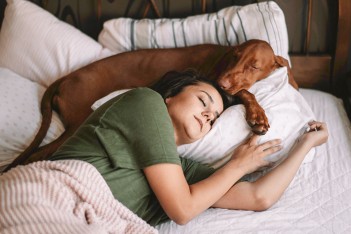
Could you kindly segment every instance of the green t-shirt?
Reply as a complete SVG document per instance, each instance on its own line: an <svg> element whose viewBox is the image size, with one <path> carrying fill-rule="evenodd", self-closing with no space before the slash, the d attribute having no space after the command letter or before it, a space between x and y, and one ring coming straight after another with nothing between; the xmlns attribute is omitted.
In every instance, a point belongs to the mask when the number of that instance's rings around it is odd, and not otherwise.
<svg viewBox="0 0 351 234"><path fill-rule="evenodd" d="M88 162L95 166L106 181L116 199L126 206L140 217L152 225L156 225L169 219L161 207L150 187L142 170L140 170L148 166L160 163L169 163L181 165L187 180L191 184L208 177L214 170L206 165L202 165L193 161L179 157L175 143L173 126L163 99L158 93L148 88L136 88L112 99L96 110L82 125L57 151L49 160L77 159Z"/></svg>

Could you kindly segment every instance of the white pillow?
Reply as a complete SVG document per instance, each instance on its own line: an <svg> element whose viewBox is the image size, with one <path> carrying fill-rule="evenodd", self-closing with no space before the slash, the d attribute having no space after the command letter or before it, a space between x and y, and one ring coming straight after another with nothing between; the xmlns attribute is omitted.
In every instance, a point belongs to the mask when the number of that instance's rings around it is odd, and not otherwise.
<svg viewBox="0 0 351 234"><path fill-rule="evenodd" d="M112 54L108 49L104 49L101 45L75 28L68 24L59 20L51 14L31 2L22 0L7 0L7 5L0 34L0 67L5 67L13 71L22 76L37 82L42 85L47 87L57 79L79 68L96 60L103 58Z"/></svg>
<svg viewBox="0 0 351 234"><path fill-rule="evenodd" d="M270 127L268 132L259 138L259 144L275 138L282 139L282 150L267 157L267 160L273 162L279 162L285 158L298 137L306 130L308 121L315 119L313 112L301 94L288 83L287 67L278 68L266 78L254 84L249 91L254 94L258 102L264 109L269 121ZM251 129L248 125L245 119L245 108L241 105L232 106L225 110L214 124L210 132L203 138L193 143L184 145L178 147L178 151L180 155L200 162L208 164L216 168L222 165L230 159L233 150L246 139L251 135ZM313 160L315 150L313 148L305 159L305 163Z"/></svg>
<svg viewBox="0 0 351 234"><path fill-rule="evenodd" d="M295 143L298 137L302 135L307 128L307 123L315 118L314 114L302 95L288 83L287 67L282 67L271 73L267 78L255 83L249 91L254 94L258 102L263 108L269 120L270 128L266 134L260 137L258 142L261 143L277 138L282 139L282 150L267 157L268 161L280 163L287 155ZM182 156L217 168L221 166L230 159L232 153L235 148L251 135L251 129L248 125L245 118L245 109L243 105L236 105L230 107L224 111L214 124L210 132L203 138L193 143L179 146L178 153ZM129 90L125 89L116 91L98 100L91 106L94 111L100 106L112 98ZM312 162L316 150L313 148L304 159L303 163ZM264 172L261 172L250 175L249 179L254 180Z"/></svg>
<svg viewBox="0 0 351 234"><path fill-rule="evenodd" d="M288 37L285 19L283 12L276 3L271 1L243 6L234 6L223 9L215 13L193 16L182 19L165 19L167 18L153 20L149 19L136 20L128 18L120 18L110 20L104 23L104 27L99 36L99 42L104 46L117 53L144 48L166 48L181 47L207 43L227 45L235 45L240 44L250 39L261 39L269 42L276 54L288 59Z"/></svg>
<svg viewBox="0 0 351 234"><path fill-rule="evenodd" d="M0 168L5 166L12 162L16 156L17 156L30 144L39 128L41 123L40 105L40 101L45 89L44 87L38 84L20 76L5 68L0 68L0 119ZM42 144L47 144L55 139L64 131L64 127L56 113L54 112L52 119L52 123Z"/></svg>
<svg viewBox="0 0 351 234"><path fill-rule="evenodd" d="M104 97L95 101L91 107L92 110L94 111L106 102L113 98L130 90L132 89L121 89L123 90L119 90L112 92Z"/></svg>

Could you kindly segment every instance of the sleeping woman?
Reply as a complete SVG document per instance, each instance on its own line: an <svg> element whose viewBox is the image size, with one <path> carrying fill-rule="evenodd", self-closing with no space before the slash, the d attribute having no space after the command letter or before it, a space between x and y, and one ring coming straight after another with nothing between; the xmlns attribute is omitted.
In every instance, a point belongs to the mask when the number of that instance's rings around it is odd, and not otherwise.
<svg viewBox="0 0 351 234"><path fill-rule="evenodd" d="M169 72L152 88L137 88L115 97L96 110L76 132L73 136L66 141L49 160L77 159L85 161L96 167L107 183L115 198L151 225L155 226L170 219L179 224L185 224L209 207L262 211L273 205L281 196L293 178L305 156L311 148L326 142L328 135L326 124L319 122L310 123L311 129L318 129L303 135L287 159L274 169L255 182L239 181L243 176L269 164L265 157L280 150L281 148L279 139L269 141L262 144L257 143L259 136L253 135L244 143L235 150L230 161L218 170L181 157L177 153L177 145L194 142L209 132L213 123L228 105L228 100L224 93L216 85L201 77L193 71L180 72Z"/></svg>

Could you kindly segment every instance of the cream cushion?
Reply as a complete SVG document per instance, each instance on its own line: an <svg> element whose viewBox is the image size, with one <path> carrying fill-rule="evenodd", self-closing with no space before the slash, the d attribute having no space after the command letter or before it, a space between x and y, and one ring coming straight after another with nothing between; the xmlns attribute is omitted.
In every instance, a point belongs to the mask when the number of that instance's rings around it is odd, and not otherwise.
<svg viewBox="0 0 351 234"><path fill-rule="evenodd" d="M31 2L22 0L8 0L2 25L0 35L0 67L5 67L15 72L19 75L36 82L46 87L59 78L79 68L96 60L103 58L112 54L108 49L104 48L98 43L72 26L66 23L61 21L51 14Z"/></svg>

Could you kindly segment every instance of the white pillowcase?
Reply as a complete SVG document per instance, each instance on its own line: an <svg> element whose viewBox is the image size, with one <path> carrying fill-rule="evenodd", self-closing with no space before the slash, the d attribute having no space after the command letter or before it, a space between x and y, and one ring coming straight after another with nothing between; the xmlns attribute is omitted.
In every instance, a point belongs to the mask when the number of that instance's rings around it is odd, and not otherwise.
<svg viewBox="0 0 351 234"><path fill-rule="evenodd" d="M120 18L110 20L104 23L104 27L99 36L99 42L106 47L117 53L144 48L167 48L180 47L208 43L226 45L235 45L240 44L250 39L261 39L269 42L276 54L288 59L288 37L284 14L275 1L269 1L243 6L234 6L223 9L215 13L193 16L182 19L165 19L167 18L153 20L149 19L136 20L128 18Z"/></svg>
<svg viewBox="0 0 351 234"><path fill-rule="evenodd" d="M315 119L313 112L301 94L288 83L287 67L278 68L266 78L254 84L249 91L254 94L258 102L265 111L269 121L270 129L265 135L261 136L258 142L261 143L277 138L282 139L282 150L267 157L267 161L278 162L286 157L291 148L295 143L297 138L306 130L308 122ZM193 143L184 145L178 147L178 151L180 155L200 162L208 164L216 168L222 165L229 160L234 149L251 135L251 129L248 125L245 119L245 109L243 105L234 105L225 110L214 124L210 132L203 138ZM313 160L315 150L313 148L305 159L305 163Z"/></svg>
<svg viewBox="0 0 351 234"><path fill-rule="evenodd" d="M5 68L0 68L0 119L0 168L5 166L12 162L32 141L41 124L40 103L41 98L45 90L43 86L24 78ZM64 130L64 128L58 116L54 112L52 119L52 123L42 144L46 144L57 138Z"/></svg>
<svg viewBox="0 0 351 234"><path fill-rule="evenodd" d="M103 58L112 54L108 49L104 48L98 43L75 28L68 24L59 20L50 13L28 1L20 0L7 0L8 4L5 10L5 14L0 35L0 67L5 67L13 71L22 76L37 82L46 87L59 78L79 68L96 60Z"/></svg>

